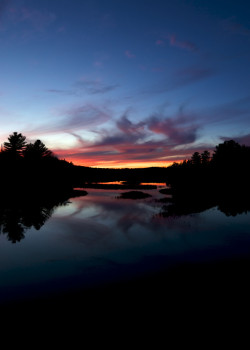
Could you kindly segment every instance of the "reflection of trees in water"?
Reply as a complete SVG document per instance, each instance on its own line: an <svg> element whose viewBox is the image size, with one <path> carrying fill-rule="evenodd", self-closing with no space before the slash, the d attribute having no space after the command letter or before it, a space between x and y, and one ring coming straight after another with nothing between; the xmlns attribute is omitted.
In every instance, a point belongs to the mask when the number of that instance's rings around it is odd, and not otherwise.
<svg viewBox="0 0 250 350"><path fill-rule="evenodd" d="M60 197L55 196L41 196L27 195L27 197L16 196L15 198L8 198L4 200L0 203L0 233L6 234L9 241L13 243L19 242L25 237L25 233L27 229L36 228L34 229L39 230L51 216L56 208L63 205L67 205L69 196L63 198L62 194Z"/></svg>
<svg viewBox="0 0 250 350"><path fill-rule="evenodd" d="M173 197L166 197L161 201L165 203L163 206L161 211L160 216L165 217L179 216L188 215L196 213L200 213L211 208L215 207L227 216L234 216L245 213L250 212L250 197L248 191L242 189L239 192L235 191L228 191L218 190L214 191L210 190L206 192L198 191L194 191L173 192Z"/></svg>

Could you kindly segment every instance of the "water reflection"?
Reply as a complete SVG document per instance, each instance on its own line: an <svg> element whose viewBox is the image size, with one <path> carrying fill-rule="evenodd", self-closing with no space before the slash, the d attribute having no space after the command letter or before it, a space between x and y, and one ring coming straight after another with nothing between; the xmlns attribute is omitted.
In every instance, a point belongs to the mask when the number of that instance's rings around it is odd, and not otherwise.
<svg viewBox="0 0 250 350"><path fill-rule="evenodd" d="M6 234L8 240L13 243L20 242L25 236L25 232L29 229L33 228L39 230L52 215L55 209L60 206L66 206L69 202L69 198L75 194L73 193L54 193L50 194L34 193L28 193L25 195L19 193L14 195L12 194L2 197L0 204L0 234Z"/></svg>
<svg viewBox="0 0 250 350"><path fill-rule="evenodd" d="M176 266L198 266L197 282L203 272L202 264L224 261L244 259L249 262L250 250L250 237L249 233L250 215L227 216L230 211L221 212L216 203L209 203L210 209L203 203L197 200L195 206L191 203L190 198L186 197L187 206L180 209L181 199L179 203L169 195L160 193L158 189L144 191L152 196L144 199L117 199L123 191L91 189L86 196L71 198L71 195L51 196L39 196L39 202L35 196L5 197L0 206L0 221L2 234L0 248L0 303L18 298L23 298L82 290L115 282L126 281L152 275L161 271L169 271ZM169 279L164 277L161 281L170 289ZM9 244L5 237L12 242L21 241L21 244ZM158 213L167 213L165 216ZM179 275L178 280L182 280ZM176 283L177 279L172 279Z"/></svg>
<svg viewBox="0 0 250 350"><path fill-rule="evenodd" d="M227 216L234 216L250 212L250 206L249 193L240 191L238 192L228 188L228 191L219 192L209 191L191 191L173 192L171 196L168 190L162 192L167 194L165 197L158 200L163 204L162 209L159 215L163 217L168 217L189 215L197 213L201 213L212 208L217 207L218 210Z"/></svg>
<svg viewBox="0 0 250 350"><path fill-rule="evenodd" d="M137 191L115 191L107 190L103 192L97 189L92 189L92 195L88 196L84 200L76 200L74 203L78 205L71 214L64 213L69 221L74 220L77 227L77 220L88 220L85 223L86 227L91 227L90 231L95 231L95 227L101 225L101 229L98 227L98 236L105 236L105 232L109 232L114 224L123 232L127 234L133 227L140 226L147 230L149 224L155 226L155 232L157 232L158 218L172 218L197 214L216 207L221 212L228 216L234 216L245 213L250 212L250 205L249 196L231 192L219 197L209 193L195 192L190 193L186 192L170 194L168 188L159 192L159 188L145 192ZM77 191L70 193L39 194L33 194L9 196L3 197L0 203L0 233L5 234L8 240L13 243L20 242L25 236L25 232L29 229L33 228L39 230L53 214L56 208L69 205L69 199L77 195ZM79 195L87 194L80 190Z"/></svg>

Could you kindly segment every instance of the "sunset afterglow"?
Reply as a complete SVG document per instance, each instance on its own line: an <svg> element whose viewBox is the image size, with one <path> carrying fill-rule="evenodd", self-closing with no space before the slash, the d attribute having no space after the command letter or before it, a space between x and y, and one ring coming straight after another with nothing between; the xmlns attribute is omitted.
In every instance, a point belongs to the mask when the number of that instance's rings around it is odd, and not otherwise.
<svg viewBox="0 0 250 350"><path fill-rule="evenodd" d="M166 166L190 157L194 151L213 150L215 145L230 138L250 146L250 78L249 74L250 6L244 1L231 2L225 1L143 0L135 1L99 0L95 1L67 0L7 0L0 2L0 42L1 48L0 115L1 124L0 139L1 145L13 131L22 132L30 143L39 138L59 157L79 165L108 168Z"/></svg>

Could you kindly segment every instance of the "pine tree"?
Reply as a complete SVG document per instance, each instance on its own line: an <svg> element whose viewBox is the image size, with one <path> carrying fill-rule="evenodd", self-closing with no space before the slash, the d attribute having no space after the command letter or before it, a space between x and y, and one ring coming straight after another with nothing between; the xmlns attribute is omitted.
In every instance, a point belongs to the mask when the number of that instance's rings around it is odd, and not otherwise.
<svg viewBox="0 0 250 350"><path fill-rule="evenodd" d="M47 158L52 156L53 154L44 144L44 143L39 140L36 140L34 144L30 143L27 145L23 152L24 157L28 159L37 160L39 160L43 158Z"/></svg>
<svg viewBox="0 0 250 350"><path fill-rule="evenodd" d="M26 145L26 137L24 136L20 133L14 132L13 134L9 135L8 140L8 142L4 142L4 151L11 153L14 155L16 155L20 156Z"/></svg>

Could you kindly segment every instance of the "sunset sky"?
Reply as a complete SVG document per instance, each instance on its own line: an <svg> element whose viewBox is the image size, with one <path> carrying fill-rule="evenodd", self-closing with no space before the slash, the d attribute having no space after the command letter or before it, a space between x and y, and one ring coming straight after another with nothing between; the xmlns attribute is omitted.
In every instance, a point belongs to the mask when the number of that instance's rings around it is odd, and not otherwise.
<svg viewBox="0 0 250 350"><path fill-rule="evenodd" d="M41 0L0 0L0 143L6 141L9 134L15 131L23 133L29 142L40 139L60 157L80 165L104 167L131 167L166 166L175 161L187 158L196 150L213 149L215 145L229 138L250 146L250 2L243 0Z"/></svg>

